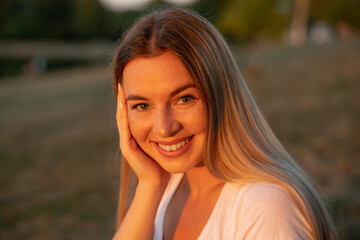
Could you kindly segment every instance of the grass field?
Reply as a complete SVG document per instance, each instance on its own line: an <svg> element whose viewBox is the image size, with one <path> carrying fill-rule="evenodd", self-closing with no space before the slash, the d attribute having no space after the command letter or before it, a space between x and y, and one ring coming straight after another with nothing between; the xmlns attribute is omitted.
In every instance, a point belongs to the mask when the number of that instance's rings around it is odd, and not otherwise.
<svg viewBox="0 0 360 240"><path fill-rule="evenodd" d="M114 119L115 105L111 75L102 65L46 73L36 78L17 77L0 81L0 239L109 239L113 236L119 172L116 125ZM360 39L351 41L334 43L320 46L308 45L298 48L279 46L268 46L259 51L255 64L248 65L249 51L245 49L233 49L241 70L260 107L278 137L319 186L319 190L328 204L342 239L355 239L360 237L360 100Z"/></svg>

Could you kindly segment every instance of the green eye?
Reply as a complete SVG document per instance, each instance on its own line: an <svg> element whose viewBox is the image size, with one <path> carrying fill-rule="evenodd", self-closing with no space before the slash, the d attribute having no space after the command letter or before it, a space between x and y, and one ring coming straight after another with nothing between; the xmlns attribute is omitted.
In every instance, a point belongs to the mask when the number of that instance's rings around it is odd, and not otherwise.
<svg viewBox="0 0 360 240"><path fill-rule="evenodd" d="M189 96L183 96L185 97L181 97L178 101L178 103L182 104L186 104L191 102L193 99L193 97Z"/></svg>
<svg viewBox="0 0 360 240"><path fill-rule="evenodd" d="M147 104L139 104L136 106L136 110L137 109L141 111L145 111L149 109L149 105Z"/></svg>

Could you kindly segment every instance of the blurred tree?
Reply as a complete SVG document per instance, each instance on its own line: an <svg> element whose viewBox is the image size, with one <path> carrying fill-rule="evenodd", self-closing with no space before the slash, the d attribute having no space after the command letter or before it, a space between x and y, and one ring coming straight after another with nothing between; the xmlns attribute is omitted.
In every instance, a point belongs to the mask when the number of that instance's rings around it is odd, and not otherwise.
<svg viewBox="0 0 360 240"><path fill-rule="evenodd" d="M310 1L311 0L294 0L294 8L292 16L291 26L289 32L289 40L290 44L297 46L301 45L305 43L307 38L306 33L309 15Z"/></svg>
<svg viewBox="0 0 360 240"><path fill-rule="evenodd" d="M107 11L99 4L98 0L54 0L50 1L46 0L0 0L0 38L5 39L85 39L98 38L117 39L126 28L140 13L136 11L130 11L122 13L118 13Z"/></svg>
<svg viewBox="0 0 360 240"><path fill-rule="evenodd" d="M217 25L218 21L219 21L220 13L225 4L229 4L230 1L233 1L231 0L224 0L220 1L216 0L199 0L193 4L190 8L196 11L206 18L214 24Z"/></svg>
<svg viewBox="0 0 360 240"><path fill-rule="evenodd" d="M73 35L79 38L90 38L96 36L101 36L102 34L103 21L104 15L104 11L98 1L99 0L78 0L73 2L73 12L71 20Z"/></svg>
<svg viewBox="0 0 360 240"><path fill-rule="evenodd" d="M310 9L310 21L325 21L329 22L333 26L340 21L344 21L356 28L360 29L360 0L316 0L312 1Z"/></svg>
<svg viewBox="0 0 360 240"><path fill-rule="evenodd" d="M72 28L71 24L71 20L73 8L73 1L69 0L54 0L50 1L46 0L31 0L31 5L30 5L35 22L34 35L41 38L72 38L71 30Z"/></svg>
<svg viewBox="0 0 360 240"><path fill-rule="evenodd" d="M0 37L13 38L24 38L34 36L33 29L35 24L33 16L31 13L30 7L31 3L29 1L19 0L2 0L0 3Z"/></svg>
<svg viewBox="0 0 360 240"><path fill-rule="evenodd" d="M116 40L126 28L140 15L140 11L129 11L118 13L107 11L99 4L98 0L0 0L0 38L11 39L79 39L102 38ZM189 7L195 10L215 24L224 35L231 41L235 43L243 43L251 41L261 36L273 39L279 39L290 26L295 0L199 0ZM315 0L311 2L309 16L310 22L325 20L334 26L340 21L346 22L355 28L360 29L360 0ZM165 4L164 0L153 0L149 8Z"/></svg>
<svg viewBox="0 0 360 240"><path fill-rule="evenodd" d="M221 10L218 25L220 29L227 38L232 41L241 43L250 41L261 36L266 36L275 39L282 37L283 32L288 26L290 21L292 6L292 0L230 0Z"/></svg>

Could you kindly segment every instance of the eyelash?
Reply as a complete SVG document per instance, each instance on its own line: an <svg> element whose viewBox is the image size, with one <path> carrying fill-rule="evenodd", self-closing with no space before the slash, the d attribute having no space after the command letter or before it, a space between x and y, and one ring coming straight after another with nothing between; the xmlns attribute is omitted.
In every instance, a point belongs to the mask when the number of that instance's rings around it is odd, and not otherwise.
<svg viewBox="0 0 360 240"><path fill-rule="evenodd" d="M192 98L188 101L190 102L182 103L180 104L188 104L194 101L196 99L194 97L190 95L185 95L187 96L180 97L177 102L178 102L182 99L188 98Z"/></svg>
<svg viewBox="0 0 360 240"><path fill-rule="evenodd" d="M150 107L148 106L150 105L143 103L135 105L132 107L132 109L136 109L140 111L145 111L148 109L144 109L146 110L139 108L142 106Z"/></svg>
<svg viewBox="0 0 360 240"><path fill-rule="evenodd" d="M187 96L183 96L178 99L176 103L177 103L181 100L187 98L191 98L188 102L182 103L179 104L183 105L192 103L195 99L196 98L190 95L185 95ZM145 107L144 106L148 108L151 107L147 104L145 103L142 103L135 105L131 108L134 109L136 109L140 111L146 111L149 109L141 109L141 107Z"/></svg>

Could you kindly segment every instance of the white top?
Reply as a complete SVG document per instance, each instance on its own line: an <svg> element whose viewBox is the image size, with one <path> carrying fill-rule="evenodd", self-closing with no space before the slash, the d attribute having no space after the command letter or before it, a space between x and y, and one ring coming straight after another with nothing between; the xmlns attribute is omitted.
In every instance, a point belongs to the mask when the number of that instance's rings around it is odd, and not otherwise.
<svg viewBox="0 0 360 240"><path fill-rule="evenodd" d="M287 239L313 239L309 225L304 215L298 207L288 192L280 186L273 184L260 182L243 186L236 184L226 183L209 218L198 239L201 240L221 240L244 239L252 240L261 239ZM163 225L165 213L169 203L181 181L183 174L173 174L160 203L155 221L154 240L163 240Z"/></svg>

